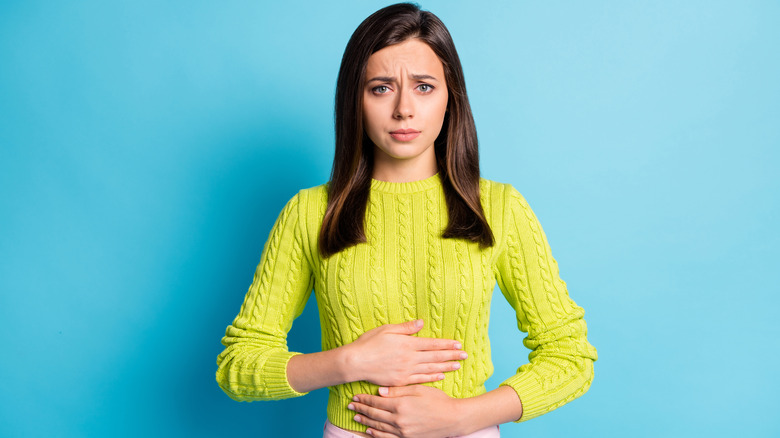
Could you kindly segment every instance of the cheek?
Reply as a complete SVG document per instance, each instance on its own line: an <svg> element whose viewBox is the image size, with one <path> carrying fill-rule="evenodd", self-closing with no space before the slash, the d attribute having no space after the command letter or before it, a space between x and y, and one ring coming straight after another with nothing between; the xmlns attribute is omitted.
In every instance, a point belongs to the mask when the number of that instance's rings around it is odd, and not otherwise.
<svg viewBox="0 0 780 438"><path fill-rule="evenodd" d="M364 109L362 113L363 118L362 122L364 131L370 135L373 125L369 112Z"/></svg>
<svg viewBox="0 0 780 438"><path fill-rule="evenodd" d="M362 110L363 118L363 128L365 132L369 137L372 141L377 142L377 132L381 130L379 123L377 119L377 114L376 107L374 106L364 104L363 111Z"/></svg>
<svg viewBox="0 0 780 438"><path fill-rule="evenodd" d="M445 98L441 100L437 109L437 115L439 120L443 121L446 114L448 104L448 100L445 96Z"/></svg>
<svg viewBox="0 0 780 438"><path fill-rule="evenodd" d="M364 122L364 126L367 128L374 126L374 122L377 117L377 110L376 105L368 104L364 103L362 113Z"/></svg>
<svg viewBox="0 0 780 438"><path fill-rule="evenodd" d="M439 95L437 101L433 107L436 115L443 118L446 111L449 97L445 90L445 92Z"/></svg>

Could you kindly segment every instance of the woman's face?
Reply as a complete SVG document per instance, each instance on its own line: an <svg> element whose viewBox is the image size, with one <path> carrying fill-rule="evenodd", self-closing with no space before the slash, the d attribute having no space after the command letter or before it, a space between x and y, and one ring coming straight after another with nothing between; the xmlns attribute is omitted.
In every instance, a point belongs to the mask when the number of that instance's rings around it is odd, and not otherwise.
<svg viewBox="0 0 780 438"><path fill-rule="evenodd" d="M434 142L441 130L448 103L448 92L442 63L430 47L419 39L410 39L404 42L383 48L371 55L367 64L362 109L365 131L375 146L375 171L379 167L401 169L421 169L426 166L436 168Z"/></svg>

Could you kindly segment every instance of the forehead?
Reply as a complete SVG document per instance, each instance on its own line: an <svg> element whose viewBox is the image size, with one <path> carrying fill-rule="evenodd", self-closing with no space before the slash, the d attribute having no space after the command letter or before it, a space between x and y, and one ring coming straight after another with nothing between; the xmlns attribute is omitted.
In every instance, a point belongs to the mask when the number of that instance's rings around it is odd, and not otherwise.
<svg viewBox="0 0 780 438"><path fill-rule="evenodd" d="M401 43L385 47L370 56L366 68L367 77L379 75L393 76L398 73L421 74L427 74L442 79L444 74L443 65L433 50L425 43L418 39L410 39Z"/></svg>

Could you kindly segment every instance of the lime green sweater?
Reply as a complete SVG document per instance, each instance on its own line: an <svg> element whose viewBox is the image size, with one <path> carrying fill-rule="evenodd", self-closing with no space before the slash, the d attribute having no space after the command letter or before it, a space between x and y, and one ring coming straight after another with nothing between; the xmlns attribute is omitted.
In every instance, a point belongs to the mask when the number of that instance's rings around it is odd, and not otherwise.
<svg viewBox="0 0 780 438"><path fill-rule="evenodd" d="M231 398L242 401L280 399L304 395L292 389L286 377L286 364L295 353L288 351L286 338L295 318L300 315L314 288L320 317L323 352L352 342L364 332L384 324L424 319L425 325L418 335L459 340L469 355L458 370L446 373L443 381L425 383L458 398L474 397L487 391L483 383L493 374L488 328L490 304L496 281L508 303L515 309L519 330L528 333L523 344L531 350L528 361L502 383L515 389L523 404L522 421L542 415L582 395L591 386L596 350L587 342L584 311L570 299L539 222L523 197L511 185L480 179L480 199L497 243L481 251L477 244L463 239L441 239L448 215L439 174L423 180L401 184L373 180L365 221L368 242L354 246L324 260L317 250L318 235L327 202L325 184L300 191L287 203L276 222L265 245L257 270L239 313L221 341L226 348L218 357L217 382ZM326 417L335 425L345 429L364 431L366 427L352 420L354 413L346 408L355 393L377 393L377 386L363 380L330 387Z"/></svg>

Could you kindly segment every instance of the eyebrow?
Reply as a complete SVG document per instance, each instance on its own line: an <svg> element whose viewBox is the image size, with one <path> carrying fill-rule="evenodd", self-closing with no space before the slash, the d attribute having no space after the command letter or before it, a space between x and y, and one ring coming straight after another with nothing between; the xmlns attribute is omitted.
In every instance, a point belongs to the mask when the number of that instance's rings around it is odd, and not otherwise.
<svg viewBox="0 0 780 438"><path fill-rule="evenodd" d="M395 82L397 78L386 76L379 76L370 79L366 82ZM414 74L410 77L415 80L433 80L438 82L438 79L430 75L424 74Z"/></svg>

